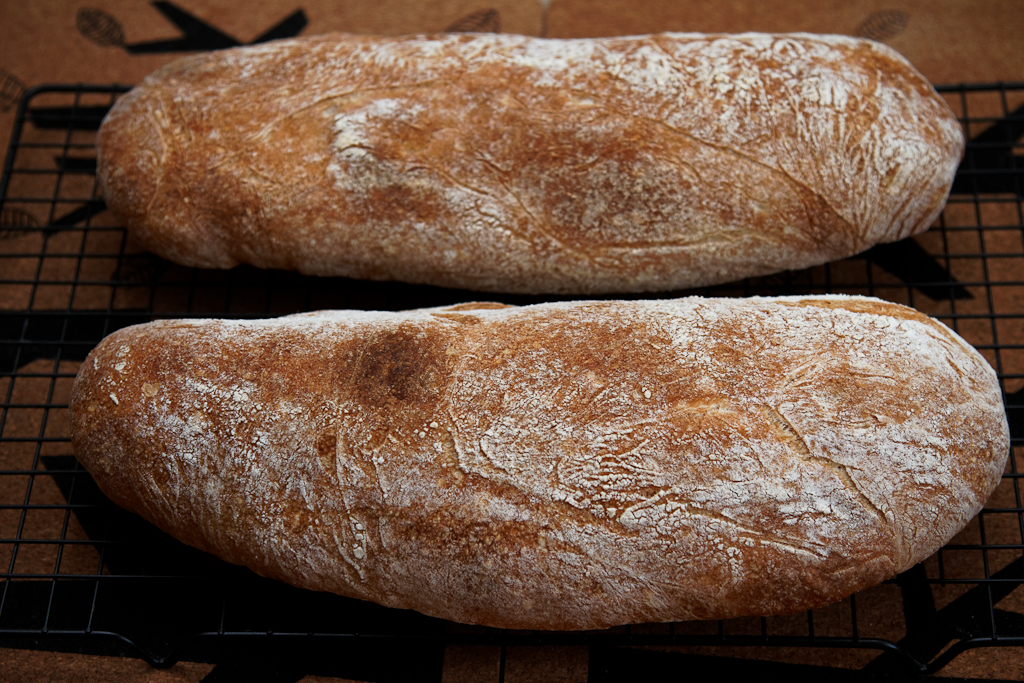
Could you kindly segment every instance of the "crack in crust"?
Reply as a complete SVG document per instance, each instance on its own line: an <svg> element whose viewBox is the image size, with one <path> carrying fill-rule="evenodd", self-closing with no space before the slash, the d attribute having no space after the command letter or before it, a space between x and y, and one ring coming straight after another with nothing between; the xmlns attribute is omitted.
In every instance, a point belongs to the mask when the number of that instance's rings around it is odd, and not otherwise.
<svg viewBox="0 0 1024 683"><path fill-rule="evenodd" d="M816 213L807 202L812 201L826 208L831 216L835 218L849 236L863 237L849 220L840 214L822 193L810 187L807 183L797 179L783 168L768 164L727 145L716 144L676 128L662 120L644 117L648 121L665 128L680 136L762 168L783 179L785 183L795 190L805 208L809 225L814 226L813 217ZM811 230L807 235L821 246L830 247L830 241L822 237L817 230Z"/></svg>
<svg viewBox="0 0 1024 683"><path fill-rule="evenodd" d="M762 413L776 430L780 438L785 442L805 461L818 463L834 471L844 486L850 490L861 505L879 519L880 522L887 525L885 514L864 493L849 472L849 467L827 457L813 454L810 450L803 436L790 421L785 418L779 411L766 405L761 407Z"/></svg>

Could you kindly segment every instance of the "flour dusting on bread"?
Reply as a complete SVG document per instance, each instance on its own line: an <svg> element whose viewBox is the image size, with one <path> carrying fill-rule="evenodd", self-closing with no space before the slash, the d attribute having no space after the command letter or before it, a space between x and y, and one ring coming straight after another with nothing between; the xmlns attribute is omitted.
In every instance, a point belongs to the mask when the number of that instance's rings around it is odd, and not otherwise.
<svg viewBox="0 0 1024 683"><path fill-rule="evenodd" d="M265 321L162 321L118 331L96 349L75 382L71 407L75 452L108 496L186 542L276 579L464 622L516 628L577 629L628 623L783 613L821 606L901 572L936 551L975 515L1000 479L1008 452L1007 423L995 374L979 354L943 325L913 310L873 299L831 296L770 299L570 302L521 307L473 304L398 313L350 311L318 312Z"/></svg>
<svg viewBox="0 0 1024 683"><path fill-rule="evenodd" d="M318 36L183 58L159 70L117 102L99 133L98 175L105 202L141 245L168 259L199 267L230 267L239 263L325 275L399 280L488 291L540 293L664 292L825 263L928 229L943 206L965 144L958 122L934 89L896 52L875 42L839 36L742 34L737 35L669 34L569 40L491 34L400 37Z"/></svg>

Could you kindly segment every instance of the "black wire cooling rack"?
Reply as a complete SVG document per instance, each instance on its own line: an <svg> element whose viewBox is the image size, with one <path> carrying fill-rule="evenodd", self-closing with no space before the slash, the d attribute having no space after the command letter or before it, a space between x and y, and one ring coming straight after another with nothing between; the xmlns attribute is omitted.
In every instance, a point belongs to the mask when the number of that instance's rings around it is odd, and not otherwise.
<svg viewBox="0 0 1024 683"><path fill-rule="evenodd" d="M28 92L18 111L0 187L0 645L138 656L158 667L179 661L303 662L277 678L291 681L311 672L367 680L440 680L445 649L489 646L498 653L494 674L504 680L507 653L518 647L589 646L589 680L618 680L678 670L682 657L712 657L725 672L757 660L760 672L822 671L835 661L858 673L934 673L968 649L1024 645L1024 517L1020 481L1024 455L1024 159L1020 155L1024 130L1024 83L941 87L970 141L945 212L929 232L829 265L689 293L726 296L826 293L867 294L915 307L947 323L983 353L1001 377L1011 427L1012 453L1002 483L982 513L938 554L895 579L826 608L794 616L640 626L585 633L513 632L464 627L411 613L286 587L191 550L108 502L72 455L66 406L77 367L100 338L125 325L167 317L262 317L323 308L402 309L456 303L480 298L472 293L401 284L313 278L241 267L226 272L185 269L131 248L124 231L106 214L95 183L95 132L108 107L128 88L117 86L46 86ZM533 297L496 297L514 305L541 300Z"/></svg>

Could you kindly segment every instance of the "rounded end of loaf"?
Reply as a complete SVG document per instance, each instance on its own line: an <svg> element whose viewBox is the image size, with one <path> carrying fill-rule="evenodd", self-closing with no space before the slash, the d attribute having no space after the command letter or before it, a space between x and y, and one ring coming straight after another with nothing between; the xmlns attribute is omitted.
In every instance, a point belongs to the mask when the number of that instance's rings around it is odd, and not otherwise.
<svg viewBox="0 0 1024 683"><path fill-rule="evenodd" d="M130 340L141 325L116 331L102 340L88 355L79 370L72 387L69 409L72 447L76 457L91 474L101 489L114 503L136 513L140 512L138 487L132 485L130 478L118 476L132 459L139 457L138 453L131 452L132 444L138 441L131 428L131 415L138 409L131 397L115 385L115 378L124 367L123 362Z"/></svg>
<svg viewBox="0 0 1024 683"><path fill-rule="evenodd" d="M206 268L229 268L239 264L224 247L225 235L196 200L202 198L201 184L196 182L196 176L205 174L182 155L182 149L195 134L194 122L183 122L177 114L174 99L153 84L173 81L177 69L187 66L192 58L176 61L153 74L118 100L102 122L97 138L97 176L100 193L112 214L126 227L131 244L182 265Z"/></svg>
<svg viewBox="0 0 1024 683"><path fill-rule="evenodd" d="M867 39L858 39L876 58L875 69L890 76L885 90L878 89L877 95L883 104L877 133L888 140L875 164L881 180L876 192L865 192L861 202L875 202L882 209L864 236L865 249L877 243L895 242L928 230L938 218L945 206L959 165L963 158L966 143L963 128L947 102L907 58L888 45Z"/></svg>
<svg viewBox="0 0 1024 683"><path fill-rule="evenodd" d="M889 464L875 464L879 471L890 471L892 482L876 476L863 489L870 499L885 502L878 507L893 535L891 575L899 574L931 556L965 527L977 515L1002 480L1010 450L1009 427L998 375L983 355L945 324L912 308L872 297L830 295L806 297L781 297L775 300L786 306L843 311L862 320L865 330L875 328L894 345L888 360L875 356L869 364L849 365L820 390L830 397L830 404L815 403L815 410L824 410L845 423L855 441L867 442L874 432L886 434L870 457ZM824 450L836 450L837 444L827 432L816 438ZM857 344L870 356L874 340L867 335L857 337ZM858 478L869 461L852 462L851 472ZM909 426L901 431L891 429L898 420Z"/></svg>
<svg viewBox="0 0 1024 683"><path fill-rule="evenodd" d="M158 321L123 328L108 335L87 355L74 381L68 408L71 426L71 442L74 455L90 474L101 491L115 504L146 519L181 541L201 550L224 557L225 549L211 549L208 539L208 529L189 506L188 498L201 493L182 486L175 468L154 467L153 439L154 427L138 417L151 409L159 384L151 378L141 381L135 372L140 360L145 358L174 357L176 346L187 347L190 342L188 333L173 338L168 336L169 329L192 326L192 322ZM162 427L177 432L190 429L180 421Z"/></svg>
<svg viewBox="0 0 1024 683"><path fill-rule="evenodd" d="M131 235L133 240L137 238L135 226L145 225L150 221L149 208L157 198L164 159L167 151L161 135L159 126L145 110L145 103L138 100L145 98L137 87L120 98L104 118L97 135L97 177L100 193L107 207L121 223L132 228Z"/></svg>

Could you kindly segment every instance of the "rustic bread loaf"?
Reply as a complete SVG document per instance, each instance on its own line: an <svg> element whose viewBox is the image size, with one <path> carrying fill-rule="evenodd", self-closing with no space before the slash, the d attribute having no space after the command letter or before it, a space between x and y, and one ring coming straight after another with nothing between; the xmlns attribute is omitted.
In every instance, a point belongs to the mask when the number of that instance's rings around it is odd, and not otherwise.
<svg viewBox="0 0 1024 683"><path fill-rule="evenodd" d="M100 130L98 170L103 197L142 247L189 266L228 268L243 263L319 275L399 280L487 291L530 293L589 293L675 290L816 265L927 229L941 210L963 151L961 128L943 100L903 58L882 44L840 36L668 34L619 38L548 40L520 36L459 34L402 38L326 35L186 57L160 69L116 103Z"/></svg>
<svg viewBox="0 0 1024 683"><path fill-rule="evenodd" d="M942 324L907 308L867 298L798 297L773 299L555 303L518 308L482 303L398 313L344 311L311 313L264 321L162 321L116 331L91 353L74 384L71 409L74 451L107 496L187 543L276 579L469 623L515 628L586 629L626 623L785 613L821 606L903 571L938 550L976 514L1000 479L1008 452L1008 429L996 375L979 354Z"/></svg>

